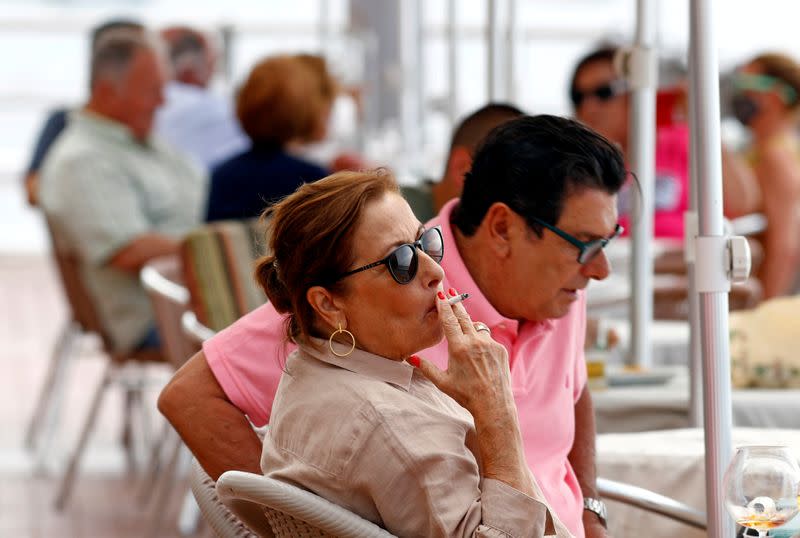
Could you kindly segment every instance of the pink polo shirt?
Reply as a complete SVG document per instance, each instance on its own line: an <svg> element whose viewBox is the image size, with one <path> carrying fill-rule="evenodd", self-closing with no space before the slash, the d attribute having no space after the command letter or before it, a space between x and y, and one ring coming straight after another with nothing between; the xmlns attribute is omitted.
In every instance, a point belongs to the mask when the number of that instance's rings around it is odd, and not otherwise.
<svg viewBox="0 0 800 538"><path fill-rule="evenodd" d="M574 407L585 385L586 373L583 352L585 333L585 296L581 292L567 315L558 319L539 322L520 322L503 317L481 294L459 255L448 219L457 201L452 199L428 225L441 224L446 252L442 263L446 276L444 287L470 293L470 298L463 303L472 318L486 323L492 330L492 337L509 350L513 392L517 406L527 461L549 503L576 538L584 535L582 524L583 500L579 485L568 458L574 439ZM229 399L246 414L257 427L268 423L273 400L287 355L296 346L284 342L283 317L267 304L248 314L204 344L203 348L209 365ZM446 340L420 353L421 356L446 369L448 359Z"/></svg>

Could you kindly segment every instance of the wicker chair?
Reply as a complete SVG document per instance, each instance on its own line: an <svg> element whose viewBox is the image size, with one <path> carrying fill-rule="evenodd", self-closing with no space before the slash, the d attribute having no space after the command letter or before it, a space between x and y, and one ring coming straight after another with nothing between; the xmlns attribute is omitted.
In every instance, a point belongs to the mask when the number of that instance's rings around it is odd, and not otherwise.
<svg viewBox="0 0 800 538"><path fill-rule="evenodd" d="M257 538L261 536L273 536L269 527L262 515L257 513L253 515L254 527L260 530L260 534L254 532L236 515L225 505L220 501L215 487L215 483L202 468L196 459L192 459L189 477L190 487L204 519L217 536L221 538Z"/></svg>
<svg viewBox="0 0 800 538"><path fill-rule="evenodd" d="M262 521L268 523L276 538L304 537L343 538L390 538L394 535L355 514L312 493L289 484L263 476L239 471L228 471L221 476L217 482L216 489L220 499L230 510L241 518L252 518L252 512L248 510L257 505L263 512ZM263 530L263 522L259 525Z"/></svg>

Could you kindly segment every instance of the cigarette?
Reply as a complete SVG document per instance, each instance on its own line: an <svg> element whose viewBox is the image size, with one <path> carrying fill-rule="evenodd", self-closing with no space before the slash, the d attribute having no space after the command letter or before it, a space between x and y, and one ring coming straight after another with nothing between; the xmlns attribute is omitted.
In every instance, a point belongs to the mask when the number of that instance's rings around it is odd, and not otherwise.
<svg viewBox="0 0 800 538"><path fill-rule="evenodd" d="M447 301L449 305L454 305L470 297L468 293L464 293L448 299L448 301Z"/></svg>

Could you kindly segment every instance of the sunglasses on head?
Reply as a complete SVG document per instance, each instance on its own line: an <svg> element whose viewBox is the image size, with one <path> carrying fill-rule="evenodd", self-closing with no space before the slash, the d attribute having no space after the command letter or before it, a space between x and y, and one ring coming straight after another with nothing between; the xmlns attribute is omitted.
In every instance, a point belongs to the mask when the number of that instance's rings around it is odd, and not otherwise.
<svg viewBox="0 0 800 538"><path fill-rule="evenodd" d="M734 75L733 82L735 89L740 92L750 90L748 91L764 92L776 90L786 105L791 105L797 101L798 96L796 90L779 78L767 75L761 74L739 72Z"/></svg>
<svg viewBox="0 0 800 538"><path fill-rule="evenodd" d="M333 281L337 281L350 275L383 265L387 267L393 279L400 284L408 284L413 280L417 273L419 261L418 249L422 251L437 263L441 262L444 251L443 238L440 225L426 230L421 234L420 238L412 243L406 243L399 246L382 259L339 275Z"/></svg>
<svg viewBox="0 0 800 538"><path fill-rule="evenodd" d="M573 88L570 91L570 98L575 108L579 107L587 97L593 97L601 101L606 102L619 95L623 94L626 90L626 85L624 81L620 79L595 87L595 88L583 91Z"/></svg>

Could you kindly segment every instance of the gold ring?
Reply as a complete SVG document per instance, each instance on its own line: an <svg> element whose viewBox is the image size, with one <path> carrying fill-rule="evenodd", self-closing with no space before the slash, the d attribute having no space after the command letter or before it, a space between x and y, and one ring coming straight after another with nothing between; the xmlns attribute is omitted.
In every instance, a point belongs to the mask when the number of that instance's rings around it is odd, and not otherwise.
<svg viewBox="0 0 800 538"><path fill-rule="evenodd" d="M476 331L484 331L490 334L491 336L491 331L489 327L484 323L479 321L473 323L474 327Z"/></svg>

